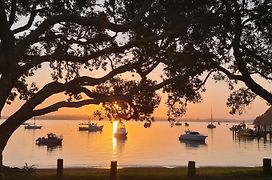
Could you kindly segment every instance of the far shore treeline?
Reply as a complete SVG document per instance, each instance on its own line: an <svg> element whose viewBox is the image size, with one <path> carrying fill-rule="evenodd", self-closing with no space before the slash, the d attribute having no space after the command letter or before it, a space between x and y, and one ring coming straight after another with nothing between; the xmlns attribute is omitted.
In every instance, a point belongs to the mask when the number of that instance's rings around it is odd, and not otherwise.
<svg viewBox="0 0 272 180"><path fill-rule="evenodd" d="M41 116L34 118L37 120L71 120L88 121L98 121L98 119L87 115L47 115L45 116ZM216 118L212 120L214 121L215 122L228 122L239 123L245 121L243 122L249 123L253 123L254 119L219 119ZM177 119L177 121L186 122L210 122L211 120L212 119L207 118L203 119L199 118L179 118L181 119ZM154 120L157 121L167 121L167 117L163 118L164 117L155 117ZM2 119L6 119L8 117L2 116L1 120ZM101 121L110 121L105 119Z"/></svg>

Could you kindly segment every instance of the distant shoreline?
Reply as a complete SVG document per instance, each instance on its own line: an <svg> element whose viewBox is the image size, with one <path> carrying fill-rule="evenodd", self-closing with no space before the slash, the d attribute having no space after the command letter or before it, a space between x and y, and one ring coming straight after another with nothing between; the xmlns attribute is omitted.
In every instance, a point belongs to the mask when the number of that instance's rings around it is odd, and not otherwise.
<svg viewBox="0 0 272 180"><path fill-rule="evenodd" d="M68 115L70 116L64 115L47 115L45 116L37 117L34 119L39 120L70 120L87 121L89 120L94 121L100 121L96 119L91 119L90 117L83 115ZM239 123L245 121L243 122L249 123L253 123L254 120L243 119L239 120L235 119L213 119L213 123L215 123L217 124L218 122L223 123ZM175 120L182 122L211 122L211 120L209 119L184 119L178 118ZM155 122L158 121L167 121L167 118L157 117L155 117ZM7 118L7 116L2 116L1 120L3 120ZM105 119L106 120L100 120L103 121L110 121ZM133 121L132 119L131 121Z"/></svg>

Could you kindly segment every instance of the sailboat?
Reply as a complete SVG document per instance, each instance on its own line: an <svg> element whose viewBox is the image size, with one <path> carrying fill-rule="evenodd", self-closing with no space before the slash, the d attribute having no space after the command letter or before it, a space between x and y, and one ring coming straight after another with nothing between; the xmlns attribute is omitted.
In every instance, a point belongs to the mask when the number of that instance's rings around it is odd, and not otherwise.
<svg viewBox="0 0 272 180"><path fill-rule="evenodd" d="M212 129L217 127L213 124L213 120L212 109L211 111L211 121L207 126L207 128Z"/></svg>
<svg viewBox="0 0 272 180"><path fill-rule="evenodd" d="M25 125L25 129L40 129L43 127L39 125L36 125L36 120L34 117L34 123L33 124L29 124Z"/></svg>

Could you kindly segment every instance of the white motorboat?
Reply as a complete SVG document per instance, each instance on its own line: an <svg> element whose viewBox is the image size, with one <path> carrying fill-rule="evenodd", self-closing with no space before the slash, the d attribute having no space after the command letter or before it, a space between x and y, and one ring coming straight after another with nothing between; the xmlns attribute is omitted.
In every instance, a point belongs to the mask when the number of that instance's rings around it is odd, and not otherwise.
<svg viewBox="0 0 272 180"><path fill-rule="evenodd" d="M79 126L79 130L82 131L89 131L93 132L98 131L102 131L102 130L104 126L102 125L100 126L95 123L88 123L86 124L79 124L82 126Z"/></svg>
<svg viewBox="0 0 272 180"><path fill-rule="evenodd" d="M203 141L201 142L206 141L204 140L208 137L205 135L203 135L196 131L192 131L188 130L186 131L185 132L185 133L180 135L179 140L184 141Z"/></svg>
<svg viewBox="0 0 272 180"><path fill-rule="evenodd" d="M126 129L124 124L120 124L122 125L117 129L116 133L114 133L114 137L119 138L126 138L128 133Z"/></svg>

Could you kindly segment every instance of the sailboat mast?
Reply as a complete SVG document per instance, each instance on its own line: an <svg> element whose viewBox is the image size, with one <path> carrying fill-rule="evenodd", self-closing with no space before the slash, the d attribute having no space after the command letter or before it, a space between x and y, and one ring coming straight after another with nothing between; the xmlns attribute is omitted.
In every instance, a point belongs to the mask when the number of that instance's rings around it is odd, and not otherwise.
<svg viewBox="0 0 272 180"><path fill-rule="evenodd" d="M211 122L213 122L213 118L212 107L211 110Z"/></svg>

